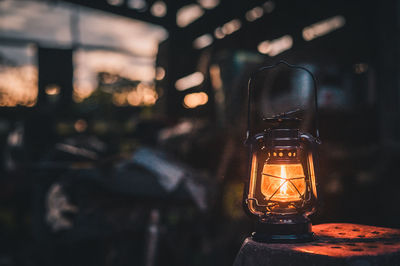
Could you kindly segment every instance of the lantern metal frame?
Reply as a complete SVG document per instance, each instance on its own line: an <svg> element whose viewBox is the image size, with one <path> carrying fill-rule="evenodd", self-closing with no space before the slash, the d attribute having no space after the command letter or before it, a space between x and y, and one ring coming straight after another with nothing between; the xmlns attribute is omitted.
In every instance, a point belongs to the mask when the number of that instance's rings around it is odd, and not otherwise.
<svg viewBox="0 0 400 266"><path fill-rule="evenodd" d="M315 211L317 196L316 174L317 170L317 147L319 143L317 83L313 73L304 67L290 64L284 61L280 61L272 65L260 68L250 76L248 84L247 128L245 144L250 147L248 177L244 187L243 202L244 209L249 216L256 220L256 229L252 236L256 241L267 242L302 242L311 241L315 238L311 228L311 223L308 216ZM282 64L290 68L304 70L311 76L314 87L314 108L315 114L314 119L315 137L308 133L303 133L298 129L301 120L293 116L298 111L284 113L263 120L269 125L262 133L253 134L251 126L251 106L253 83L255 76L262 72L276 67ZM304 176L286 178L276 175L266 174L269 178L284 179L268 199L263 197L260 183L257 191L257 177L265 174L261 169L257 161L288 165L296 163L303 165ZM273 200L274 195L286 182L297 190L300 200L284 202ZM304 179L304 192L299 191L293 183L297 179ZM253 197L256 192L259 197Z"/></svg>

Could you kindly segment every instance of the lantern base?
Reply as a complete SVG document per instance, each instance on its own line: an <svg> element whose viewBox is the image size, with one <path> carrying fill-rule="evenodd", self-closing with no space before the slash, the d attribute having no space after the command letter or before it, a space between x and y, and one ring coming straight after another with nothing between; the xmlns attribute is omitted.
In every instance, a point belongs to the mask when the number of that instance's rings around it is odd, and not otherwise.
<svg viewBox="0 0 400 266"><path fill-rule="evenodd" d="M252 233L252 239L258 242L275 243L298 243L309 242L315 240L315 236L311 229L312 226L310 220L304 217L295 216L285 217L280 216L267 219L260 219L256 224L256 231Z"/></svg>

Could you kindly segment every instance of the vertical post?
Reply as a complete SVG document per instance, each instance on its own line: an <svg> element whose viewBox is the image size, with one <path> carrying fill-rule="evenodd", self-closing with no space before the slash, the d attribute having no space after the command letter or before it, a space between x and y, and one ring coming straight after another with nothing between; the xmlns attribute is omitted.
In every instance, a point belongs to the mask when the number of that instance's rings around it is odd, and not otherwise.
<svg viewBox="0 0 400 266"><path fill-rule="evenodd" d="M145 266L154 266L157 252L157 248L159 235L159 231L160 211L157 209L152 209L150 213L148 229L147 236L146 250L145 261Z"/></svg>

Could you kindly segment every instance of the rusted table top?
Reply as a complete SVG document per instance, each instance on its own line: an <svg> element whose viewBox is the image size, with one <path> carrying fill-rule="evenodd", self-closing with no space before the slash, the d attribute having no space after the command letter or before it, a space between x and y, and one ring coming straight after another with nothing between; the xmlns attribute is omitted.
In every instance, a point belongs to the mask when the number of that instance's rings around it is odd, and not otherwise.
<svg viewBox="0 0 400 266"><path fill-rule="evenodd" d="M400 265L400 230L387 228L354 224L338 223L332 223L313 226L313 232L316 234L317 240L309 243L286 244L258 243L249 238L245 240L234 262L234 266L277 265L350 265L359 266L382 265Z"/></svg>

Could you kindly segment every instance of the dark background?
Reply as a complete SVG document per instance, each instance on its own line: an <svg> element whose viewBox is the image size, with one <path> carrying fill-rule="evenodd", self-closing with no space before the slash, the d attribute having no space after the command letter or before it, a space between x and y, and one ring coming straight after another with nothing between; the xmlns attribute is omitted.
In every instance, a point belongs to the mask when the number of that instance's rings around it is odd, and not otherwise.
<svg viewBox="0 0 400 266"><path fill-rule="evenodd" d="M0 265L231 265L242 241L252 231L252 223L243 212L241 202L248 161L246 148L243 144L246 126L247 79L259 67L283 60L309 68L315 75L319 85L320 149L320 171L317 177L320 193L318 211L311 217L314 224L333 222L344 222L400 228L400 195L398 188L400 147L399 72L399 3L395 1L295 1L285 0L265 1L221 0L216 7L205 10L202 16L185 27L176 25L177 11L188 4L199 4L193 0L165 1L168 13L159 18L150 12L155 0L143 0L144 7L134 9L127 1L71 1L32 1L51 6L77 6L99 10L162 27L169 34L159 43L154 68L165 70L165 76L148 83L158 96L156 103L134 105L116 104L113 97L131 89L138 90L141 80L130 79L116 73L98 72L96 90L83 101L74 101L74 53L80 49L106 49L102 47L88 47L76 40L63 47L31 38L19 39L0 32L0 44L8 47L34 45L38 95L34 103L10 103L6 88L0 80L0 145L1 149L0 188ZM290 110L299 103L296 99L287 101L280 107L274 105L281 96L300 87L302 76L294 78L284 71L267 77L254 95L256 128L263 128L261 117L271 115L275 111ZM170 191L163 184L163 177L132 159L144 146L161 153L165 161L183 171L188 181L182 181ZM304 27L340 15L346 21L342 27L309 41L302 37ZM290 34L294 45L277 55L262 54L256 49L261 42L280 38ZM203 72L204 82L181 92L175 88L176 80L195 72ZM234 19L240 20L241 28L219 40L214 34L215 29ZM205 92L209 100L194 108L183 105L186 94ZM205 34L210 34L213 43L201 49L193 48L193 40ZM309 106L300 106L311 113L304 120L303 129L312 133L313 108ZM256 7L262 8L264 15L253 21L246 20L246 12ZM0 56L2 66L14 66L7 54ZM47 89L55 85L58 89L55 98ZM154 168L164 173L166 166L154 163ZM303 94L311 90L310 83L301 86ZM56 219L51 221L50 210L55 211ZM269 86L273 88L265 94L261 90ZM6 20L7 8L1 15ZM31 1L20 1L21 5Z"/></svg>

